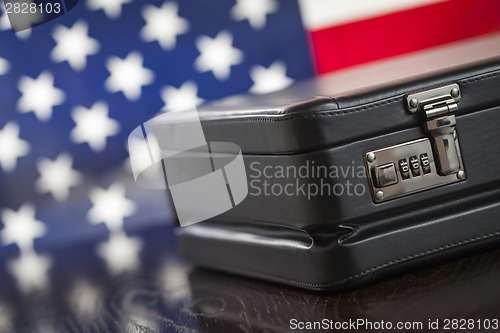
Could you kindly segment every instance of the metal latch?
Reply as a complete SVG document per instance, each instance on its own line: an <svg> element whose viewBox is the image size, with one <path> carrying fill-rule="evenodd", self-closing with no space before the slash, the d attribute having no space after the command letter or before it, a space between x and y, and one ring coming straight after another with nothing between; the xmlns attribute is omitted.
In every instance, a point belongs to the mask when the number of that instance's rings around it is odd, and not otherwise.
<svg viewBox="0 0 500 333"><path fill-rule="evenodd" d="M408 110L412 113L421 113L424 119L423 127L430 136L365 152L363 156L373 201L378 204L396 198L465 180L466 176L460 150L456 128L456 120L455 116L461 96L460 89L456 83L408 95L405 98Z"/></svg>
<svg viewBox="0 0 500 333"><path fill-rule="evenodd" d="M456 130L456 121L455 114L458 109L458 103L461 98L460 88L456 83L445 86L413 94L408 95L406 99L408 108L411 113L422 112L425 118L424 129L431 135L431 139L437 161L438 171L439 175L449 175L460 171L460 155Z"/></svg>

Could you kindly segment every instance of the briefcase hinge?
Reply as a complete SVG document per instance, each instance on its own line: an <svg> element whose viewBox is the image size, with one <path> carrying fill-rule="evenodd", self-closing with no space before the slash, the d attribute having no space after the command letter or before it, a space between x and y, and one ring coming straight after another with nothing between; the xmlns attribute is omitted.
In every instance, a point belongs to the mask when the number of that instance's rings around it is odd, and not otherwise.
<svg viewBox="0 0 500 333"><path fill-rule="evenodd" d="M456 119L455 115L458 109L458 103L461 98L460 88L457 83L448 85L424 91L408 95L406 99L408 109L411 113L422 112L425 119L424 124L424 128L431 136L431 141L433 146L438 168L438 173L444 176L459 172L462 170L461 161L461 156L456 129Z"/></svg>
<svg viewBox="0 0 500 333"><path fill-rule="evenodd" d="M457 83L444 86L408 95L406 99L408 108L411 113L415 113L419 110L424 113L426 120L431 120L443 116L454 115L458 109L458 103L461 98L460 88Z"/></svg>

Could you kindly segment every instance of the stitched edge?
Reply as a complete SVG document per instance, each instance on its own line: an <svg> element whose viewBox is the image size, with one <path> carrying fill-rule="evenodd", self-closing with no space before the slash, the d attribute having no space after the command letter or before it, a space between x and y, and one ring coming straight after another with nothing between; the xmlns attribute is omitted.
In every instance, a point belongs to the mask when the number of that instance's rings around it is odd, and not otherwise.
<svg viewBox="0 0 500 333"><path fill-rule="evenodd" d="M492 73L486 74L476 77L464 79L459 81L460 82L464 84L468 84L472 82L479 81L493 77L499 76L497 75L500 73L496 72L494 72Z"/></svg>
<svg viewBox="0 0 500 333"><path fill-rule="evenodd" d="M400 95L388 98L384 100L367 105L352 108L352 109L339 110L329 111L330 112L318 111L322 113L313 114L284 116L286 117L273 119L271 118L265 118L245 119L245 121L250 122L258 121L265 122L276 122L292 120L296 119L319 118L319 117L336 116L358 112L364 111L370 109L380 106L390 104L395 102L399 102L404 95ZM500 73L499 71L491 73L483 74L470 78L455 81L465 85L467 85L473 82L480 81L492 78L498 76Z"/></svg>
<svg viewBox="0 0 500 333"><path fill-rule="evenodd" d="M386 263L375 266L360 273L351 276L341 281L343 283L358 277L362 275L365 275L373 271L395 264L403 262L440 251L451 248L470 243L476 241L494 237L500 235L500 231L497 231L487 234L474 237L468 239L455 242L428 250L422 251L416 254L409 255L401 258L386 262Z"/></svg>
<svg viewBox="0 0 500 333"><path fill-rule="evenodd" d="M374 266L361 272L350 276L344 279L339 282L327 284L313 284L296 281L288 281L291 283L313 287L326 288L334 286L338 286L343 284L349 281L366 275L374 271L396 264L408 261L408 260L417 258L451 248L470 243L476 241L494 237L500 235L500 231L496 231L490 233L451 243L431 249L422 251L418 253L413 254L385 262L385 263Z"/></svg>
<svg viewBox="0 0 500 333"><path fill-rule="evenodd" d="M321 113L314 114L310 114L298 116L292 116L274 119L268 119L271 121L283 121L295 119L312 118L341 115L358 112L374 108L380 106L389 104L400 101L400 100L403 95L399 95L394 97L371 104L353 108L352 109L338 110L327 112L320 111Z"/></svg>
<svg viewBox="0 0 500 333"><path fill-rule="evenodd" d="M271 122L278 122L292 120L296 119L317 118L321 117L342 115L352 113L358 112L374 108L380 106L389 104L400 101L400 100L403 95L399 95L394 97L371 104L353 108L351 109L340 110L328 111L330 112L318 111L322 113L302 115L295 115L287 116L279 118L254 118L244 119L245 121L250 122L258 121ZM242 120L240 119L233 119L236 120Z"/></svg>
<svg viewBox="0 0 500 333"><path fill-rule="evenodd" d="M392 265L405 262L409 260L417 258L462 245L471 243L477 241L495 237L500 235L500 231L495 231L487 234L476 236L471 238L458 241L423 251L403 257L391 260L384 263L374 266L359 273L350 276L342 280L337 282L324 284L320 283L310 283L292 280L288 280L278 277L265 274L261 274L257 272L251 272L252 276L257 278L266 279L271 278L272 281L290 284L300 286L304 286L319 289L334 287L339 287L348 281L368 275L370 273ZM237 269L235 272L234 267L224 265L220 265L219 268L223 269L225 268L238 274L248 275L248 271Z"/></svg>

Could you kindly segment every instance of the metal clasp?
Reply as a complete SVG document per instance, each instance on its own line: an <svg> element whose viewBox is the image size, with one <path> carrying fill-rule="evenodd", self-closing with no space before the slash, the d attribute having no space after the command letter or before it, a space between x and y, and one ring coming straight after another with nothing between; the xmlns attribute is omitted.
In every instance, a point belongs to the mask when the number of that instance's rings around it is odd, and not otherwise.
<svg viewBox="0 0 500 333"><path fill-rule="evenodd" d="M458 103L461 98L460 88L456 83L444 86L408 95L406 99L408 110L412 113L419 111L423 113L425 117L424 129L431 135L431 141L434 149L434 153L438 166L438 173L444 176L461 171L461 157L456 130L456 121L455 114L458 109Z"/></svg>

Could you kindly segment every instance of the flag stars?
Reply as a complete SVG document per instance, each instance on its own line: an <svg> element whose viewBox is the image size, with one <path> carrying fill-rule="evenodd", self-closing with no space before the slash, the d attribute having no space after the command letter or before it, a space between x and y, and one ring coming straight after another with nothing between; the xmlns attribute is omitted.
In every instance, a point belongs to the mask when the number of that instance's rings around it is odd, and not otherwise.
<svg viewBox="0 0 500 333"><path fill-rule="evenodd" d="M70 133L70 137L74 143L87 143L93 151L98 152L103 151L106 146L106 141L107 137L112 136L118 133L120 128L119 123L115 120L108 117L108 107L106 103L100 101L97 102L89 109L82 106L78 106L74 108L71 115L76 125Z"/></svg>
<svg viewBox="0 0 500 333"><path fill-rule="evenodd" d="M135 51L130 53L124 60L117 57L112 57L108 59L106 66L111 75L107 79L105 82L105 86L108 91L112 93L121 91L129 101L135 101L139 99L141 95L141 90L142 86L151 84L154 80L154 73L150 70L143 67L143 58L141 54Z"/></svg>
<svg viewBox="0 0 500 333"><path fill-rule="evenodd" d="M3 245L13 244L17 244L21 252L30 252L33 248L34 239L43 236L45 233L45 227L43 223L35 219L35 210L33 204L26 203L21 206L17 212L10 209L6 208L1 211L1 218L4 225L4 228L0 230L0 235Z"/></svg>
<svg viewBox="0 0 500 333"><path fill-rule="evenodd" d="M122 8L124 4L132 2L132 0L87 0L87 6L89 9L94 11L99 10L103 10L108 18L113 20L117 19L121 16Z"/></svg>
<svg viewBox="0 0 500 333"><path fill-rule="evenodd" d="M36 254L34 250L34 239L44 236L46 231L45 226L41 221L36 220L35 215L35 207L31 204L25 203L16 211L6 208L1 211L1 217L4 227L0 231L0 237L4 245L13 244L17 244L20 251L20 257L7 263L7 269L15 278L20 290L26 293L36 289L44 289L48 284L48 270L51 264L51 260L46 256Z"/></svg>
<svg viewBox="0 0 500 333"><path fill-rule="evenodd" d="M111 233L110 238L107 242L99 245L97 249L98 254L106 263L108 270L111 274L117 274L136 269L140 264L139 252L142 248L142 244L141 240L135 237L129 238L121 231L117 232Z"/></svg>
<svg viewBox="0 0 500 333"><path fill-rule="evenodd" d="M232 46L233 38L230 32L226 31L221 31L214 39L207 36L201 36L196 41L196 45L200 53L199 57L195 61L195 68L200 72L212 71L215 77L220 80L224 80L228 78L230 74L230 67L242 63L244 55L242 51Z"/></svg>
<svg viewBox="0 0 500 333"><path fill-rule="evenodd" d="M2 302L1 304L0 302L0 332L12 332L13 330L13 323L14 313L12 309L6 304Z"/></svg>
<svg viewBox="0 0 500 333"><path fill-rule="evenodd" d="M86 57L97 53L99 49L99 43L95 39L88 37L88 25L83 20L79 20L70 28L60 25L55 28L52 35L57 44L50 54L52 60L56 62L68 61L69 64L74 71L81 71L86 67Z"/></svg>
<svg viewBox="0 0 500 333"><path fill-rule="evenodd" d="M292 79L286 76L286 67L284 63L280 61L276 61L268 68L260 66L254 66L250 71L250 75L255 84L250 88L250 92L261 94L267 93L283 89L287 87L293 83Z"/></svg>
<svg viewBox="0 0 500 333"><path fill-rule="evenodd" d="M69 154L63 153L58 156L54 161L44 158L43 158L38 162L37 167L40 176L35 185L36 190L40 193L51 193L55 200L60 201L68 199L70 187L78 185L82 182L82 177L80 173L72 169L73 160Z"/></svg>
<svg viewBox="0 0 500 333"><path fill-rule="evenodd" d="M54 77L50 72L44 71L35 79L26 76L22 76L19 82L18 87L22 95L18 102L18 108L20 112L25 113L33 111L40 121L48 121L52 116L53 107L62 104L65 99L65 93L60 89L54 87Z"/></svg>
<svg viewBox="0 0 500 333"><path fill-rule="evenodd" d="M164 103L163 111L170 110L174 110L175 108L196 105L203 101L202 99L197 96L197 91L198 89L196 83L192 81L186 81L178 88L171 86L166 86L162 88L161 93L161 97Z"/></svg>
<svg viewBox="0 0 500 333"><path fill-rule="evenodd" d="M273 0L237 0L236 4L231 10L230 14L232 19L236 21L241 21L246 19L254 30L260 30L264 28L266 23L266 15L276 12L278 8L278 4Z"/></svg>
<svg viewBox="0 0 500 333"><path fill-rule="evenodd" d="M21 157L26 156L30 150L30 146L27 141L25 141L19 138L19 128L17 124L11 121L6 124L0 131L0 165L4 172L12 172L16 167L17 163L17 159Z"/></svg>
<svg viewBox="0 0 500 333"><path fill-rule="evenodd" d="M48 271L52 262L48 256L36 254L34 251L29 251L28 253L24 253L18 258L7 263L7 269L15 278L21 292L26 293L36 290L44 290L49 284L49 280Z"/></svg>
<svg viewBox="0 0 500 333"><path fill-rule="evenodd" d="M0 58L0 75L2 75L6 74L9 70L10 66L8 61L6 59L2 58Z"/></svg>
<svg viewBox="0 0 500 333"><path fill-rule="evenodd" d="M146 42L157 41L164 50L171 50L175 47L177 36L188 31L189 25L187 20L178 16L178 6L174 3L165 2L162 6L158 8L152 5L146 5L142 11L142 15L146 23L140 33L142 40Z"/></svg>
<svg viewBox="0 0 500 333"><path fill-rule="evenodd" d="M134 202L125 197L125 187L119 183L113 183L108 189L104 189L96 187L90 191L89 198L93 205L87 215L88 218L91 223L96 224L103 222L107 225L108 229L112 231L121 230L125 218L134 214L136 210L136 206Z"/></svg>
<svg viewBox="0 0 500 333"><path fill-rule="evenodd" d="M68 294L67 300L71 304L71 308L80 319L90 320L94 318L99 312L99 305L100 296L102 292L101 288L83 279L78 279L75 283Z"/></svg>

